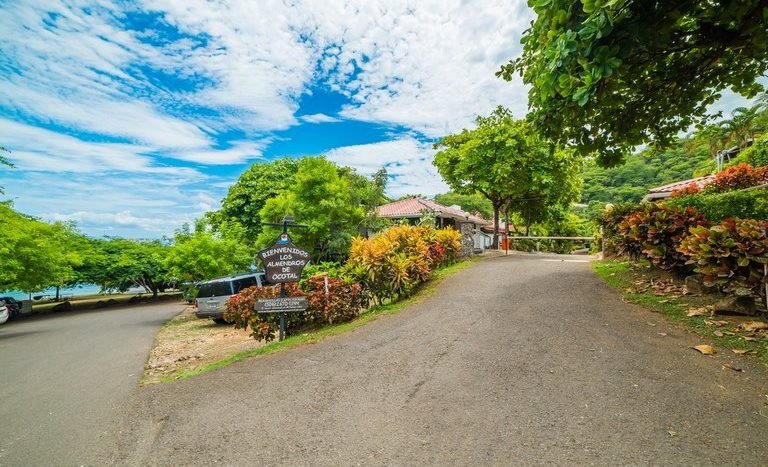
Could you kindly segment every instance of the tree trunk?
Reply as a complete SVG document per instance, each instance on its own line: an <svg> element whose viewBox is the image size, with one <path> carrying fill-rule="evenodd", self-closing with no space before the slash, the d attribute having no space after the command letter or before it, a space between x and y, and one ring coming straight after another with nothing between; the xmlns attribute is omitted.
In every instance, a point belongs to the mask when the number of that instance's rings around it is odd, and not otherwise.
<svg viewBox="0 0 768 467"><path fill-rule="evenodd" d="M509 250L509 206L505 206L505 214L504 212L505 218L505 234L506 250Z"/></svg>
<svg viewBox="0 0 768 467"><path fill-rule="evenodd" d="M58 286L56 286L55 300L57 303L60 299L60 287Z"/></svg>
<svg viewBox="0 0 768 467"><path fill-rule="evenodd" d="M493 202L493 221L494 227L493 232L492 249L498 249L498 240L499 222L499 218L500 204L502 203L497 202Z"/></svg>

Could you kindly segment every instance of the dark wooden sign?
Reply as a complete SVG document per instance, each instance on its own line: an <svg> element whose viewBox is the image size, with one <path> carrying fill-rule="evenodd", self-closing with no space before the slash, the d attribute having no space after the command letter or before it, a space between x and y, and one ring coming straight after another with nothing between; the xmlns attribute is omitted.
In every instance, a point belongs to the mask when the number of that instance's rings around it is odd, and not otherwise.
<svg viewBox="0 0 768 467"><path fill-rule="evenodd" d="M287 233L283 233L275 245L269 248L260 251L258 256L264 264L267 280L272 283L294 283L299 282L303 268L310 262L311 258L309 253L295 246Z"/></svg>
<svg viewBox="0 0 768 467"><path fill-rule="evenodd" d="M282 297L280 298L257 298L254 308L258 313L298 312L306 310L308 306L308 300L304 297Z"/></svg>

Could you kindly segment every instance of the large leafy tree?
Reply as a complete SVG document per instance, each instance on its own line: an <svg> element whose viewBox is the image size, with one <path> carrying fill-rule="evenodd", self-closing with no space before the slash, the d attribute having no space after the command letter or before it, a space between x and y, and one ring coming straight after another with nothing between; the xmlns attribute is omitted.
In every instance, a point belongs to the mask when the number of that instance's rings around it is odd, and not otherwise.
<svg viewBox="0 0 768 467"><path fill-rule="evenodd" d="M298 245L312 250L315 260L336 259L345 254L353 236L357 234L365 215L364 205L343 169L341 174L338 166L322 157L308 157L301 159L293 182L290 187L275 197L268 200L259 215L264 221L278 223L286 215L294 216L297 222L305 224L306 228L293 230L291 234ZM261 248L270 245L277 238L279 231L274 228L265 228L256 242Z"/></svg>
<svg viewBox="0 0 768 467"><path fill-rule="evenodd" d="M168 286L169 280L169 272L165 262L170 247L160 241L143 241L115 238L102 240L92 240L92 246L93 255L84 262L81 272L86 281L98 284L105 290L115 290L124 291L132 287L140 287L156 296Z"/></svg>
<svg viewBox="0 0 768 467"><path fill-rule="evenodd" d="M229 190L220 210L209 217L213 224L218 227L219 223L234 219L245 228L246 236L253 241L262 230L260 213L268 200L276 196L290 186L298 169L298 159L283 158L269 162L256 162L244 172L233 186Z"/></svg>
<svg viewBox="0 0 768 467"><path fill-rule="evenodd" d="M51 287L58 287L73 283L77 276L74 270L83 260L81 253L76 246L80 241L80 237L70 224L60 223L49 224L23 215L17 212L7 203L0 203L0 217L3 221L0 231L0 256L3 260L0 269L0 291L9 290L20 290L26 292L32 292Z"/></svg>
<svg viewBox="0 0 768 467"><path fill-rule="evenodd" d="M438 150L433 161L438 171L455 192L462 194L480 193L492 204L494 225L494 244L498 235L498 221L501 210L521 213L524 217L533 221L543 220L551 206L568 204L579 196L580 184L581 160L571 151L564 151L543 139L525 121L515 120L507 109L499 107L489 117L477 117L475 129L464 129L460 133L443 138L434 146Z"/></svg>
<svg viewBox="0 0 768 467"><path fill-rule="evenodd" d="M518 71L531 87L529 93L530 117L537 127L556 142L575 145L582 153L597 153L597 162L605 166L616 165L635 146L649 143L670 144L680 131L707 120L707 106L715 101L723 89L730 88L748 97L755 96L763 87L755 81L768 70L768 5L762 0L664 1L624 0L529 0L538 17L522 37L523 51L520 57L503 66L497 74L510 81Z"/></svg>
<svg viewBox="0 0 768 467"><path fill-rule="evenodd" d="M253 263L253 258L248 249L241 241L242 236L239 225L230 223L221 225L218 232L214 232L202 223L198 223L194 232L190 232L187 225L175 233L173 245L168 252L165 262L170 277L182 282L195 282L245 270Z"/></svg>

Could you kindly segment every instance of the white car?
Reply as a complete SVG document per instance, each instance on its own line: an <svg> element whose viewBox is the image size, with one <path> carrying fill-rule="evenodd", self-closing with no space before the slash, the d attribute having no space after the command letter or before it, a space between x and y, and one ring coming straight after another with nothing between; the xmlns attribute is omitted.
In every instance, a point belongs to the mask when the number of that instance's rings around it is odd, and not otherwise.
<svg viewBox="0 0 768 467"><path fill-rule="evenodd" d="M10 315L10 311L6 305L2 302L0 300L0 324L3 324L9 319Z"/></svg>

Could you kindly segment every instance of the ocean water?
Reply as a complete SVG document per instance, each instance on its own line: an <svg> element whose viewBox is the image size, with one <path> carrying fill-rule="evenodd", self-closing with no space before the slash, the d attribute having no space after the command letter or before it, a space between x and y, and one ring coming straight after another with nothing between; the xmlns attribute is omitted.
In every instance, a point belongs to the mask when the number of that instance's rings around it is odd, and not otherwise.
<svg viewBox="0 0 768 467"><path fill-rule="evenodd" d="M100 286L93 284L86 284L70 288L62 288L60 291L60 295L65 296L74 296L95 295L100 293ZM45 298L55 298L56 288L49 288L47 289L29 294L24 292L16 291L0 293L0 296L9 296L18 300L28 300L32 297L43 295L48 296ZM143 288L132 288L127 292L145 292Z"/></svg>

